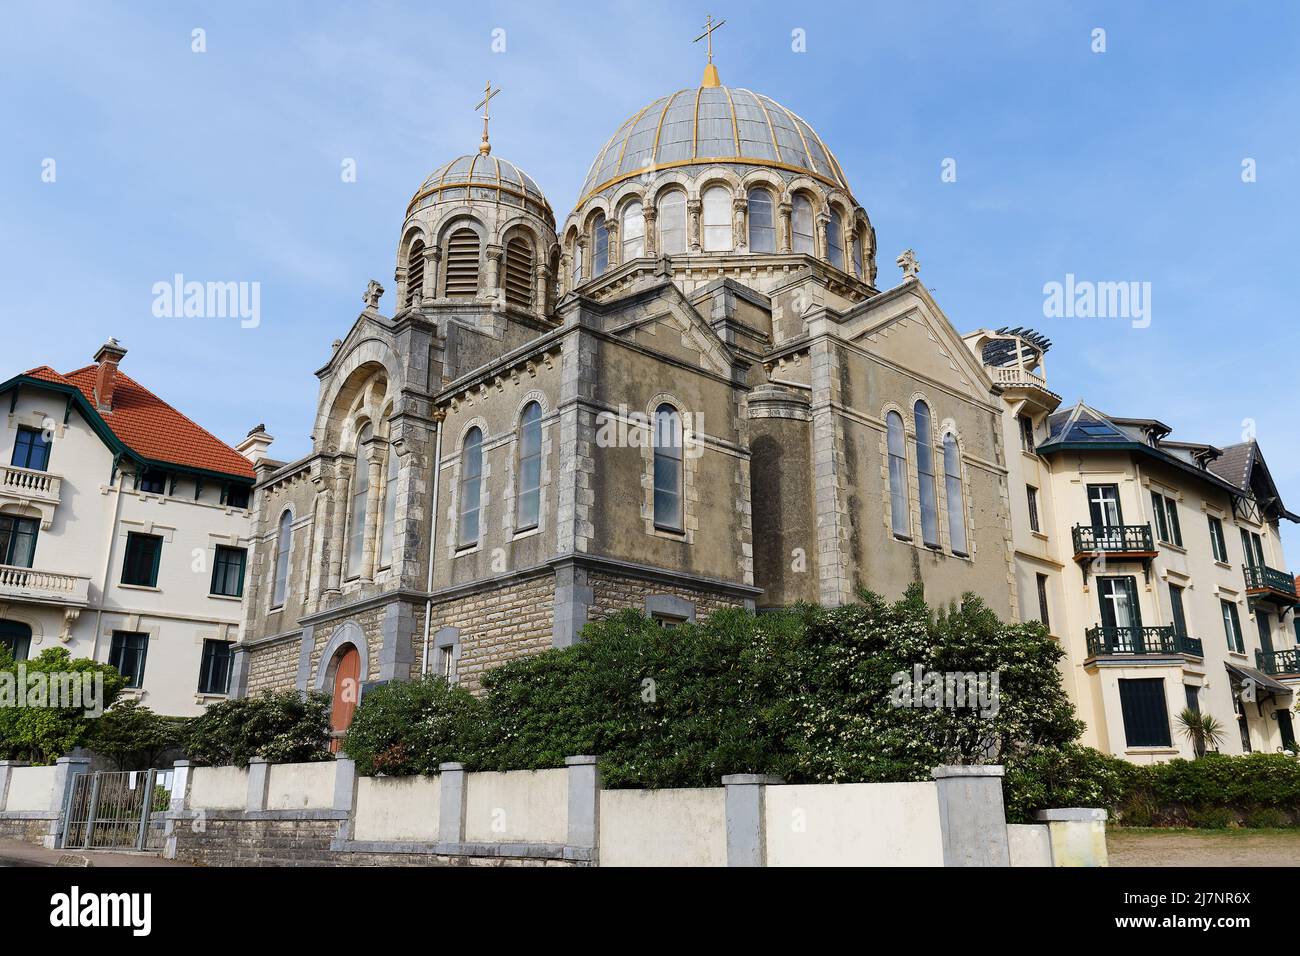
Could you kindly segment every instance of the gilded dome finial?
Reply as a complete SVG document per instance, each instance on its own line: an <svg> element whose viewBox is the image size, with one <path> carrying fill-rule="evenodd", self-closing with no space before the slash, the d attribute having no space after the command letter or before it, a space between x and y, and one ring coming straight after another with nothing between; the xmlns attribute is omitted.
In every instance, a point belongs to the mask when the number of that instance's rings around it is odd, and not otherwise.
<svg viewBox="0 0 1300 956"><path fill-rule="evenodd" d="M489 101L496 95L501 92L500 88L493 90L490 81L485 84L484 97L474 108L483 110L483 127L482 140L478 151L486 157L492 151L489 139Z"/></svg>
<svg viewBox="0 0 1300 956"><path fill-rule="evenodd" d="M715 24L711 14L706 17L705 31L692 42L707 39L707 63L701 83L702 88L715 88L721 85L717 67L713 64L712 33L726 23L724 19Z"/></svg>

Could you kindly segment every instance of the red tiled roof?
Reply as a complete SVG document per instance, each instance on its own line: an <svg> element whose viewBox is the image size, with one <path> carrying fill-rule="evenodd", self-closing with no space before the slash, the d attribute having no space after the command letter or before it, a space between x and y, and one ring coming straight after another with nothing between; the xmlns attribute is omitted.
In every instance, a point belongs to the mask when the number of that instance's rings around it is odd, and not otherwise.
<svg viewBox="0 0 1300 956"><path fill-rule="evenodd" d="M243 456L125 374L119 369L116 373L111 412L100 414L116 436L133 451L147 459L252 479L255 475L252 464ZM94 389L97 365L91 365L62 375L44 365L24 374L32 378L76 386L93 408L95 404Z"/></svg>

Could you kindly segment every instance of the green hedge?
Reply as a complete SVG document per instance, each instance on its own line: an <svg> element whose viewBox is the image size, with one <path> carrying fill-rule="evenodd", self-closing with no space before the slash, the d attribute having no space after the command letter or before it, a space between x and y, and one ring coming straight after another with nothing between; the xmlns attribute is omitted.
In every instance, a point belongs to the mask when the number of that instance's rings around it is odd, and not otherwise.
<svg viewBox="0 0 1300 956"><path fill-rule="evenodd" d="M189 721L184 731L184 746L188 757L198 764L246 766L252 757L260 757L274 763L308 762L334 759L329 750L331 697L325 693L290 690L222 701L207 707L203 714Z"/></svg>

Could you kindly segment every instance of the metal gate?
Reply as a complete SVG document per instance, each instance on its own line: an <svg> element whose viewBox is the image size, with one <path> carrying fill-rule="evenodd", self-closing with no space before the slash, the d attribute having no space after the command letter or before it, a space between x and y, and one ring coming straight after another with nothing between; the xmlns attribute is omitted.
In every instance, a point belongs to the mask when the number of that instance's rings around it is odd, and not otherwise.
<svg viewBox="0 0 1300 956"><path fill-rule="evenodd" d="M79 773L75 776L64 815L63 848L118 850L144 850L151 846L150 814L156 810L165 810L168 799L166 792L161 795L154 793L161 783L156 770L140 771Z"/></svg>

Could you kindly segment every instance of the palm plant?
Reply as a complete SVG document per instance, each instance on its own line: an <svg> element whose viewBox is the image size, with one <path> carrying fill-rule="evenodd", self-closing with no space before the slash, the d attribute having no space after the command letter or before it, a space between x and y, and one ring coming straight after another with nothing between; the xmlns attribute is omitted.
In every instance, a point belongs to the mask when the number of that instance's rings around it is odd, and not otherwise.
<svg viewBox="0 0 1300 956"><path fill-rule="evenodd" d="M1189 707L1182 710L1177 717L1181 733L1192 743L1197 757L1204 756L1210 746L1217 751L1224 738L1223 724L1212 715L1201 713Z"/></svg>

